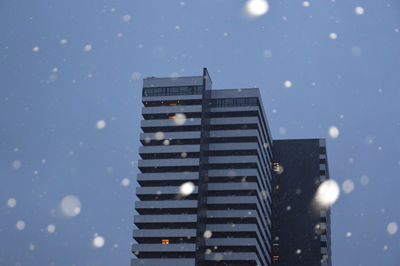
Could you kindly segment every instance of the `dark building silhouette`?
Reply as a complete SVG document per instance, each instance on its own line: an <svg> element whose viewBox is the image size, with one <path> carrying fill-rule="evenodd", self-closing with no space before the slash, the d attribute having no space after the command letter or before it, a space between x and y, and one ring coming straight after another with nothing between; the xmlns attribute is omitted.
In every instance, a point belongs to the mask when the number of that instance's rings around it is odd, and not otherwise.
<svg viewBox="0 0 400 266"><path fill-rule="evenodd" d="M315 197L319 184L329 178L326 151L325 139L297 139L293 140L273 140L273 153L275 164L275 168L273 180L274 187L273 196L273 265L302 265L306 266L319 265L331 265L330 234L330 213L329 209L318 205L315 201Z"/></svg>
<svg viewBox="0 0 400 266"><path fill-rule="evenodd" d="M315 265L330 261L329 238L329 212L315 214L307 211L308 203L322 178L320 174L322 140L304 140L272 141L259 90L255 88L239 89L211 90L211 80L205 68L202 76L171 78L146 78L143 82L142 128L139 167L136 209L134 220L136 227L132 235L137 242L131 248L136 257L130 265L273 265ZM290 175L301 169L305 174L309 171L312 177L304 175L301 181ZM290 194L298 188L303 191L296 197ZM285 212L284 204L289 204L294 211ZM322 263L321 251L328 256ZM324 223L328 228L324 231L319 227ZM304 230L303 234L292 232L299 229ZM309 262L295 264L303 259ZM305 162L299 165L298 158ZM274 174L274 167L280 174ZM318 224L318 231L313 229ZM299 185L291 184L291 180ZM301 212L296 216L293 212Z"/></svg>

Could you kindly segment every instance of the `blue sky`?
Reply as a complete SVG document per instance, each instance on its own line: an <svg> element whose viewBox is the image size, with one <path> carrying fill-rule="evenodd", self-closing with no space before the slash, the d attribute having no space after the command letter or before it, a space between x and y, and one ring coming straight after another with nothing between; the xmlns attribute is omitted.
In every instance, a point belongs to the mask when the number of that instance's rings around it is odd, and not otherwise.
<svg viewBox="0 0 400 266"><path fill-rule="evenodd" d="M309 6L304 6L303 1L269 1L269 12L255 19L244 16L245 1L216 0L212 1L52 1L48 0L26 1L2 0L0 4L0 265L129 265L135 193L141 112L141 83L143 77L201 75L203 66L209 69L214 89L260 87L273 138L296 138L327 137L330 176L341 185L347 180L354 184L354 190L349 193L342 192L332 209L332 247L334 265L399 265L400 233L389 234L387 224L400 224L399 200L400 182L400 87L400 2L391 0L373 1L338 0L309 1ZM82 205L70 219L62 214L59 207L63 198L69 195L75 195ZM97 235L103 237L106 243L100 248L94 247L92 242ZM339 137L331 138L327 132L332 125L339 129ZM95 123L104 119L105 127L99 130ZM363 15L355 14L355 7L363 7ZM285 81L291 81L291 87L284 87Z"/></svg>

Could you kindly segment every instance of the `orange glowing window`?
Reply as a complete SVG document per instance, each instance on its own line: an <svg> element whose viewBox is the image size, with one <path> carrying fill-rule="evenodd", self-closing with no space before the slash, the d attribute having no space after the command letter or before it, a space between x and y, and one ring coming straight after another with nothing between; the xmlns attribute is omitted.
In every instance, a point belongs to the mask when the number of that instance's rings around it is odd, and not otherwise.
<svg viewBox="0 0 400 266"><path fill-rule="evenodd" d="M169 239L162 239L162 244L169 244Z"/></svg>
<svg viewBox="0 0 400 266"><path fill-rule="evenodd" d="M170 106L176 106L178 104L175 104L171 103Z"/></svg>
<svg viewBox="0 0 400 266"><path fill-rule="evenodd" d="M175 116L170 116L169 119L175 119L177 117Z"/></svg>

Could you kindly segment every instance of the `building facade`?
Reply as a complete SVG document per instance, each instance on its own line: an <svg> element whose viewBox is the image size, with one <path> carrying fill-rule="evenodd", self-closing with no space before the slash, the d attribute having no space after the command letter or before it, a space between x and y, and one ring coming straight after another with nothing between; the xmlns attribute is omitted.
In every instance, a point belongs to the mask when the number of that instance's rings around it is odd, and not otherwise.
<svg viewBox="0 0 400 266"><path fill-rule="evenodd" d="M273 178L273 229L273 265L284 265L288 266L295 265L302 266L331 265L330 222L330 209L320 205L314 198L321 183L329 178L326 150L326 144L324 139L295 139L293 140L273 140L273 151L275 167Z"/></svg>
<svg viewBox="0 0 400 266"><path fill-rule="evenodd" d="M132 259L131 265L271 265L282 260L282 265L291 265L284 262L282 252L287 252L282 243L284 238L278 241L278 230L273 230L273 192L276 196L278 176L273 172L277 162L274 157L274 146L269 129L259 90L255 88L241 89L211 90L212 84L208 71L204 68L202 76L171 78L157 78L153 77L144 79L142 100L143 104L141 126L143 133L139 136L142 145L139 149L140 159L138 165L140 170L137 179L139 185L135 191L139 200L135 203L136 214L133 221L137 227L132 234L137 243L131 247L136 258ZM278 204L275 200L274 212L279 214ZM283 160L287 157L279 155ZM282 220L274 219L284 224Z"/></svg>

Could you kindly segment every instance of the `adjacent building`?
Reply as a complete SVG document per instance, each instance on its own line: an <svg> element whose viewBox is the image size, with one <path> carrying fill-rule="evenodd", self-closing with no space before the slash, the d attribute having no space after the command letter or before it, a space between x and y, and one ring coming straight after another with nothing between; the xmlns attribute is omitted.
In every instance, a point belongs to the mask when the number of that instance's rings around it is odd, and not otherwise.
<svg viewBox="0 0 400 266"><path fill-rule="evenodd" d="M317 214L308 212L315 189L324 178L328 178L324 140L272 140L259 90L255 88L212 90L212 81L205 68L201 76L170 78L146 78L143 82L143 103L140 140L142 145L139 149L139 166L136 209L134 220L136 227L132 237L138 242L131 247L136 258L132 259L131 265L273 265L318 265L330 265L329 211L316 209ZM296 196L290 194L297 189L302 191ZM304 234L297 232L293 230L304 230ZM296 264L303 260L308 260L302 264Z"/></svg>
<svg viewBox="0 0 400 266"><path fill-rule="evenodd" d="M326 144L324 139L296 139L292 140L273 140L273 151L275 166L273 178L273 230L273 265L302 266L331 265L330 222L330 210L319 204L315 200L315 196L320 183L329 179L326 150Z"/></svg>

